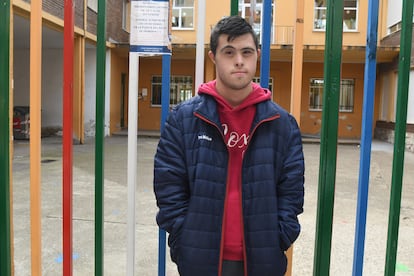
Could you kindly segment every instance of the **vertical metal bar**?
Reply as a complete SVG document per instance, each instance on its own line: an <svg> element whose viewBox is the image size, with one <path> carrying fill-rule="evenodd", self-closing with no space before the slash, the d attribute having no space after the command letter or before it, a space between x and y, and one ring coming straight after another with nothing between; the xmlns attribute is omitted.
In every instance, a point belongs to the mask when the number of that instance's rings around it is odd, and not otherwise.
<svg viewBox="0 0 414 276"><path fill-rule="evenodd" d="M204 74L205 52L205 30L206 8L206 0L198 0L197 16L197 34L196 51L196 55L195 78L195 88L197 89L204 81Z"/></svg>
<svg viewBox="0 0 414 276"><path fill-rule="evenodd" d="M129 52L129 95L128 118L128 162L127 166L128 188L127 231L127 276L133 276L135 273L135 233L136 227L135 204L136 200L137 166L138 151L137 146L138 139L137 135L138 129L138 106L139 60L139 54L135 52Z"/></svg>
<svg viewBox="0 0 414 276"><path fill-rule="evenodd" d="M161 114L161 131L164 126L169 113L170 107L170 94L171 60L171 55L163 55L162 60L162 92L161 103L162 107ZM166 272L166 267L165 269L166 261L166 235L165 230L159 229L159 251L158 276L164 276Z"/></svg>
<svg viewBox="0 0 414 276"><path fill-rule="evenodd" d="M395 275L396 260L398 245L398 236L400 215L402 187L404 164L405 142L406 131L407 113L408 93L410 74L411 53L412 35L413 9L413 0L404 0L402 13L401 50L399 58L398 83L398 89L395 132L394 151L392 171L390 205L386 256L385 273L388 276Z"/></svg>
<svg viewBox="0 0 414 276"><path fill-rule="evenodd" d="M96 90L96 131L95 154L95 275L103 275L103 271L104 265L103 261L104 237L104 231L103 227L104 221L104 142L105 101L105 81L106 59L106 0L98 0L97 53Z"/></svg>
<svg viewBox="0 0 414 276"><path fill-rule="evenodd" d="M270 60L270 44L271 38L272 16L271 18L272 12L272 0L263 0L263 8L262 12L263 16L262 21L261 44L260 75L261 73L260 81L260 85L265 88L269 88L269 82Z"/></svg>
<svg viewBox="0 0 414 276"><path fill-rule="evenodd" d="M231 0L230 15L238 15L238 0Z"/></svg>
<svg viewBox="0 0 414 276"><path fill-rule="evenodd" d="M10 107L9 103L10 83L10 75L9 71L10 67L10 1L2 1L0 8L0 60L3 62L0 62L0 123L0 174L0 275L11 276L11 238L10 197L10 138Z"/></svg>
<svg viewBox="0 0 414 276"><path fill-rule="evenodd" d="M368 6L367 41L365 69L364 78L364 96L362 120L362 131L360 154L360 163L357 208L355 237L354 246L353 273L354 276L358 275L362 276L363 269L365 236L367 211L371 154L372 132L374 105L375 86L376 74L376 61L377 41L379 0L369 0Z"/></svg>
<svg viewBox="0 0 414 276"><path fill-rule="evenodd" d="M304 14L305 0L296 0L296 16L294 34L294 40L292 62L291 94L290 112L295 118L299 126L301 126L301 97L303 77L303 57L304 23Z"/></svg>
<svg viewBox="0 0 414 276"><path fill-rule="evenodd" d="M31 221L31 275L41 275L42 271L41 244L42 237L41 232L41 80L42 62L41 64L42 42L42 1L38 0L33 0L31 3L30 30L30 199Z"/></svg>
<svg viewBox="0 0 414 276"><path fill-rule="evenodd" d="M322 123L319 180L317 217L315 249L314 266L314 276L320 276L329 275L331 248L332 231L336 169L338 126L338 111L339 101L341 72L343 13L343 1L339 0L327 0L327 22L325 43L324 80Z"/></svg>
<svg viewBox="0 0 414 276"><path fill-rule="evenodd" d="M63 175L63 223L62 227L63 231L63 276L71 276L73 271L72 266L72 176L73 154L73 85L74 55L74 5L72 0L65 0L64 5L64 49L63 82L63 157L62 155L63 163L62 167Z"/></svg>

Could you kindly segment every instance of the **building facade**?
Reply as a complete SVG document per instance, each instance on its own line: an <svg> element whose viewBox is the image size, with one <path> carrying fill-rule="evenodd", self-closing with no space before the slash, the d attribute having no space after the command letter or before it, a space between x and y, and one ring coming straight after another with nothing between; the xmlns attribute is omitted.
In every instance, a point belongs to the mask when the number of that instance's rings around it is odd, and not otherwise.
<svg viewBox="0 0 414 276"><path fill-rule="evenodd" d="M260 38L262 25L269 24L271 28L269 87L273 94L273 100L294 114L299 122L303 136L319 137L321 128L323 89L324 54L327 0L299 1L272 1L271 22L262 22L262 0L239 0L239 13L251 22ZM215 78L214 64L207 57L210 30L219 19L230 14L231 0L210 0L205 2L205 17L198 14L199 0L171 0L172 43L170 105L175 105L197 94L196 69L202 67L204 82ZM339 139L359 139L361 135L365 56L367 28L368 1L356 0L344 0L342 68L339 114ZM130 77L128 71L129 54L130 0L108 0L107 5L107 20L106 105L105 134L110 135L126 128L128 124L128 82ZM75 33L74 136L81 142L88 136L94 136L96 88L96 44L97 0L75 0ZM63 0L43 0L44 36L42 67L42 125L45 133L57 133L61 128L62 123L63 27ZM393 102L396 94L396 68L399 52L399 43L389 43L398 31L398 20L390 19L395 12L389 0L380 0L377 57L377 79L375 89L374 128L380 129L384 121L392 124L395 112ZM161 118L161 92L162 58L158 56L140 58L139 66L138 109L138 130L159 131ZM28 105L28 60L28 49L30 2L21 0L13 0L14 40L14 106ZM204 53L197 53L197 26L204 25ZM204 64L196 64L196 55L204 55ZM260 65L254 81L260 82ZM197 22L204 17L206 22ZM300 111L294 111L295 105ZM411 118L408 125L413 123Z"/></svg>
<svg viewBox="0 0 414 276"><path fill-rule="evenodd" d="M379 96L380 96L378 120L376 121L375 132L375 138L387 141L393 143L395 134L396 111L396 106L398 94L398 79L399 75L398 60L396 58L392 64L384 64L379 67L381 74L379 78L380 86ZM379 44L385 46L398 47L400 46L402 22L402 0L396 1L388 1L386 2L387 8L387 13L385 27L386 34L381 40ZM414 152L414 73L413 69L414 63L413 55L414 51L414 43L411 41L411 65L410 78L408 86L407 119L405 144L407 150Z"/></svg>
<svg viewBox="0 0 414 276"><path fill-rule="evenodd" d="M303 1L303 6L298 9L297 1L272 1L272 22L261 22L262 1L239 0L239 14L252 21L253 26L260 37L261 24L271 24L270 76L269 87L273 93L273 100L291 112L295 101L299 101L300 110L298 117L303 136L319 137L321 128L323 85L326 4L325 0ZM367 24L368 1L353 0L355 1L344 1L344 16L342 70L339 123L339 137L346 139L359 139L361 135L361 128ZM196 50L198 18L198 1L182 1L174 0L172 5L173 21L172 36L173 50L171 70L171 106L195 94L198 90L195 86ZM140 67L146 69L139 72L139 128L145 130L160 130L160 107L161 58L152 57L150 58L141 58ZM230 14L230 1L224 1L212 0L206 2L205 17L205 53L207 52L210 29L222 17ZM379 70L394 63L398 56L399 49L398 45L383 45L378 42L377 61ZM381 0L379 20L379 41L388 35L385 22L388 6ZM204 82L214 79L214 65L205 57L204 68ZM375 97L375 121L379 121L379 111L381 100L381 84L377 83ZM296 60L294 44L299 41L303 56L302 60ZM258 66L255 82L260 80L260 66ZM297 20L304 23L297 32Z"/></svg>

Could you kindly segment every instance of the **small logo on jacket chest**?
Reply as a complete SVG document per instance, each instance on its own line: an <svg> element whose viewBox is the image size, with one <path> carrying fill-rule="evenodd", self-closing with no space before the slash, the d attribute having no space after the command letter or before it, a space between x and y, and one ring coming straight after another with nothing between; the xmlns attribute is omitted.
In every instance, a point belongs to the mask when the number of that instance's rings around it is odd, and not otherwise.
<svg viewBox="0 0 414 276"><path fill-rule="evenodd" d="M203 140L210 141L211 143L212 140L213 139L205 134L200 134L202 135L198 135L198 140Z"/></svg>

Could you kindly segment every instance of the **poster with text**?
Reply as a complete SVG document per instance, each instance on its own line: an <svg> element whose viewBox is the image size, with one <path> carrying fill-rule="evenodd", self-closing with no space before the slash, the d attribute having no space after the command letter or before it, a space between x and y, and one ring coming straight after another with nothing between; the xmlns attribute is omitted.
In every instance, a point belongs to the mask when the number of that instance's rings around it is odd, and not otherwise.
<svg viewBox="0 0 414 276"><path fill-rule="evenodd" d="M171 54L171 44L169 22L169 0L133 0L131 3L131 20L130 43L130 52L136 52L142 55L156 55Z"/></svg>

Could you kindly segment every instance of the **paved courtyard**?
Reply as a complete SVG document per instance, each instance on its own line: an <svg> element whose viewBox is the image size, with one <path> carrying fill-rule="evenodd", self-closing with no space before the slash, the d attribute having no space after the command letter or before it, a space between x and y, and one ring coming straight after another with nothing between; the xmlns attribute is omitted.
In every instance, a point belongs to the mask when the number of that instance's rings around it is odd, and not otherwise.
<svg viewBox="0 0 414 276"><path fill-rule="evenodd" d="M104 165L104 275L125 275L127 259L127 136L113 136L105 139ZM338 148L338 153L331 265L331 276L352 275L352 270L359 163L359 146L354 144L340 144ZM73 275L94 275L94 155L95 147L93 139L81 145L74 145L73 182ZM62 149L60 137L42 138L42 195L42 263L43 275L62 275ZM371 176L365 248L364 275L375 276L384 274L385 259L393 150L393 146L387 143L376 141L372 145ZM136 245L135 274L141 276L151 276L158 275L158 229L155 222L156 208L152 185L152 176L153 158L157 142L157 137L138 137L138 154L136 204ZM30 276L30 209L29 142L17 140L14 147L13 174L14 263L16 276ZM304 213L300 217L302 232L294 246L293 265L293 275L304 276L312 275L313 266L320 145L316 143L304 143L304 149L306 166L305 199ZM397 263L397 275L414 275L414 154L406 151ZM178 274L167 253L167 276L178 276Z"/></svg>

